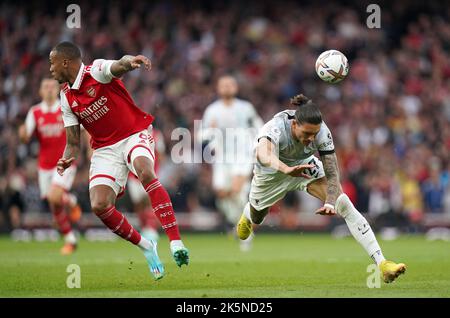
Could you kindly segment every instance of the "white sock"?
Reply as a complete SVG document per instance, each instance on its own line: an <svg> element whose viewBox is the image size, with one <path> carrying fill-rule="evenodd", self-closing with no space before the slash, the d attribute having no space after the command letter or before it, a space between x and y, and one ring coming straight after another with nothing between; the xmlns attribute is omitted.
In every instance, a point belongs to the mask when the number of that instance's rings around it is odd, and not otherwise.
<svg viewBox="0 0 450 318"><path fill-rule="evenodd" d="M153 248L153 244L148 240L141 235L141 239L138 244L139 247L144 250L151 250L149 249Z"/></svg>
<svg viewBox="0 0 450 318"><path fill-rule="evenodd" d="M378 265L385 259L382 253L381 249L371 228L367 221L356 209L348 197L344 192L337 198L335 206L336 212L340 214L344 219L350 231L353 236L363 247L376 264Z"/></svg>
<svg viewBox="0 0 450 318"><path fill-rule="evenodd" d="M252 219L251 218L250 204L248 201L244 208L244 212L243 212L245 217L253 223Z"/></svg>
<svg viewBox="0 0 450 318"><path fill-rule="evenodd" d="M182 241L180 240L172 240L170 243L170 248L172 252L179 250L179 249L184 248L184 245Z"/></svg>
<svg viewBox="0 0 450 318"><path fill-rule="evenodd" d="M231 224L234 224L239 221L241 215L243 210L244 209L247 202L248 201L242 202L242 201L239 195L240 194L238 194L229 198L230 202L230 206L231 210L227 213L229 213L228 219Z"/></svg>
<svg viewBox="0 0 450 318"><path fill-rule="evenodd" d="M64 239L65 243L74 244L78 243L77 242L77 240L73 232L74 231L71 231L69 232L64 235Z"/></svg>

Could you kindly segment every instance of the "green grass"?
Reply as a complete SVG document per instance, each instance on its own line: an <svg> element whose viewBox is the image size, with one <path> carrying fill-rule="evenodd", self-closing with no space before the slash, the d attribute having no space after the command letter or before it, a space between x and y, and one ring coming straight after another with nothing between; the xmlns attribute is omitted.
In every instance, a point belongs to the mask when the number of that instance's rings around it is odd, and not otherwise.
<svg viewBox="0 0 450 318"><path fill-rule="evenodd" d="M368 274L365 269L371 262L361 247L351 238L336 240L327 235L279 235L263 234L257 235L253 250L247 253L240 252L236 241L224 235L196 235L184 236L185 243L191 251L191 265L179 269L171 259L166 238L160 240L159 246L160 256L165 264L167 276L156 282L150 277L145 260L139 249L126 242L94 242L81 241L79 250L72 256L64 257L59 255L60 243L14 242L5 237L0 239L0 297L238 297L450 297L450 243L439 241L428 242L421 236L405 236L393 241L380 241L386 257L407 263L408 271L393 284L381 284L381 288L370 289L365 285ZM67 266L72 263L81 266L81 289L66 288Z"/></svg>

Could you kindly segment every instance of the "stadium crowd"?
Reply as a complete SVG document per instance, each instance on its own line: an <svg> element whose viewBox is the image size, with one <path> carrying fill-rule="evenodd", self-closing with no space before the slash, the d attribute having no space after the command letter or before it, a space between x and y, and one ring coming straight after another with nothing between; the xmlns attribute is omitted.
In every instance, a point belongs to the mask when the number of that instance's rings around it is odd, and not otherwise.
<svg viewBox="0 0 450 318"><path fill-rule="evenodd" d="M178 141L171 138L172 131L179 126L189 128L194 136L193 121L201 119L204 109L215 97L215 82L222 74L233 74L240 84L239 96L252 102L263 119L268 120L277 112L288 107L289 98L301 92L318 103L334 136L344 187L358 209L374 217L384 216L420 225L426 215L450 213L450 7L439 1L425 4L418 1L408 2L407 8L400 2L381 2L381 28L369 29L366 25L366 4L334 4L322 1L298 2L201 1L195 2L173 1L79 2L81 10L81 29L70 29L65 25L68 14L62 2L27 2L18 4L7 1L0 4L0 191L3 224L20 227L20 212L42 209L37 186L36 143L26 146L19 143L17 129L31 105L39 102L38 90L40 80L49 74L48 53L54 45L63 40L70 40L82 47L85 64L97 58L117 59L126 54L144 54L152 60L153 66L151 72L135 71L125 76L124 82L139 106L157 117L153 125L162 131L167 151L161 162L160 179L170 192L176 212L190 212L200 210L215 211L215 199L211 187L211 173L209 164L176 164L171 161L171 148ZM330 48L341 50L350 61L350 74L341 84L331 85L321 82L314 70L315 60L322 51ZM88 160L83 156L79 163L79 171L74 187L84 211L88 211Z"/></svg>

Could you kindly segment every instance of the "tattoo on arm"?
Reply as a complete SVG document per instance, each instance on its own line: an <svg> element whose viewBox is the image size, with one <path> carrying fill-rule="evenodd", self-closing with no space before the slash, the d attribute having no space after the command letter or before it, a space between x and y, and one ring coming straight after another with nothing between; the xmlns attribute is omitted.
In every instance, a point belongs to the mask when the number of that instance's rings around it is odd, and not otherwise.
<svg viewBox="0 0 450 318"><path fill-rule="evenodd" d="M66 146L64 151L63 158L67 159L73 157L77 158L80 146L80 126L78 125L74 125L72 126L66 127Z"/></svg>
<svg viewBox="0 0 450 318"><path fill-rule="evenodd" d="M321 158L323 163L325 173L327 180L327 192L326 203L334 205L338 197L342 192L342 191L339 179L339 173L336 154L332 152L332 154L323 155Z"/></svg>
<svg viewBox="0 0 450 318"><path fill-rule="evenodd" d="M111 73L116 77L120 77L124 74L132 70L131 64L131 60L135 57L130 55L126 55L121 58L121 59L114 62L111 66Z"/></svg>

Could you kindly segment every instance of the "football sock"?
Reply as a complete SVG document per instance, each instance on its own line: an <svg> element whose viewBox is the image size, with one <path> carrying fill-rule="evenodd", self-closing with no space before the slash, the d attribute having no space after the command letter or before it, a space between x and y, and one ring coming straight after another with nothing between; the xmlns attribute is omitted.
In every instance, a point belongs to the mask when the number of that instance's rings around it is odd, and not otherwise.
<svg viewBox="0 0 450 318"><path fill-rule="evenodd" d="M104 211L104 212L98 215L102 222L113 232L124 239L136 245L140 244L141 238L140 233L133 228L129 223L127 219L123 214L116 210L115 206L112 206Z"/></svg>
<svg viewBox="0 0 450 318"><path fill-rule="evenodd" d="M337 213L341 215L344 219L350 231L353 236L363 247L376 264L378 265L385 259L382 253L381 249L369 224L365 218L358 212L352 203L347 195L344 193L337 198L335 206Z"/></svg>
<svg viewBox="0 0 450 318"><path fill-rule="evenodd" d="M253 223L252 219L251 218L250 204L248 201L244 208L244 216Z"/></svg>
<svg viewBox="0 0 450 318"><path fill-rule="evenodd" d="M68 215L65 213L64 208L61 204L57 206L53 206L52 208L52 212L54 219L56 222L59 230L64 236L72 230L70 221L69 220Z"/></svg>
<svg viewBox="0 0 450 318"><path fill-rule="evenodd" d="M68 233L64 235L64 239L65 243L74 244L78 243L77 242L77 240L73 232L74 231L69 231Z"/></svg>
<svg viewBox="0 0 450 318"><path fill-rule="evenodd" d="M150 198L152 204L153 210L155 214L159 220L164 230L170 241L176 240L180 240L180 234L175 215L170 198L167 192L158 179L155 178L148 184L144 186L145 191L147 192Z"/></svg>

